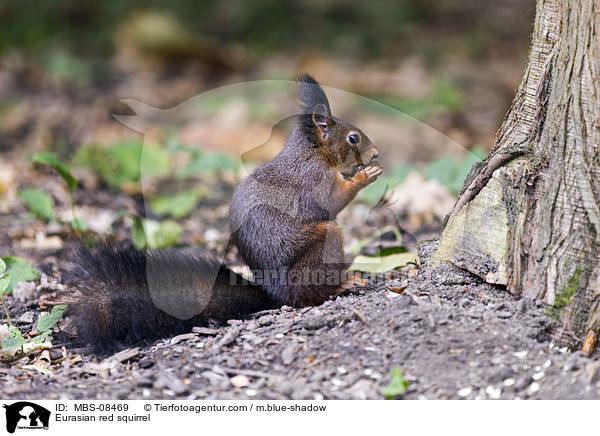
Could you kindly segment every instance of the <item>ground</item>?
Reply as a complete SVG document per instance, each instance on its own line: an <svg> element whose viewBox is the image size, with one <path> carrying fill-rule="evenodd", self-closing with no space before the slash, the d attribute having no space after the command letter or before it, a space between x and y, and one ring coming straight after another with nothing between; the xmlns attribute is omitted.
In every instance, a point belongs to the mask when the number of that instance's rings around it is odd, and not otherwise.
<svg viewBox="0 0 600 436"><path fill-rule="evenodd" d="M571 352L555 344L549 334L551 323L545 308L525 299L517 300L501 288L483 283L475 277L447 266L432 268L425 264L433 243L424 242L420 251L424 266L416 277L412 271L408 287L402 292L397 279L367 286L355 294L341 296L320 306L302 309L283 308L258 314L247 320L232 320L227 327L197 328L194 332L159 341L151 345L127 349L111 356L79 355L77 350L53 350L49 357L62 362L50 376L22 368L30 359L0 368L2 398L42 399L381 399L393 368L400 367L410 384L403 399L568 399L598 398L600 394L600 364L579 352Z"/></svg>

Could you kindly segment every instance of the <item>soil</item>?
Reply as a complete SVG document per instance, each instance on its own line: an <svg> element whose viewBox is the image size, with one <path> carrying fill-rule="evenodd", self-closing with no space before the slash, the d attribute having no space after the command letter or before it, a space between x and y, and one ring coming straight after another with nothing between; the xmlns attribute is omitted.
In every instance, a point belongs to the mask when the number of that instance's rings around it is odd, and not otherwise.
<svg viewBox="0 0 600 436"><path fill-rule="evenodd" d="M50 350L53 373L45 375L23 367L40 356L26 357L15 363L0 367L0 393L3 398L38 399L382 399L393 368L400 367L410 385L403 399L588 399L600 397L600 362L579 352L571 352L555 344L550 334L552 323L546 308L526 299L515 299L502 288L483 283L475 276L450 266L429 267L427 260L436 244L428 241L420 243L419 254L424 265L420 271L405 268L400 274L409 276L407 289L400 285L403 278L371 283L353 294L340 296L317 307L294 309L287 307L258 314L248 320L231 320L227 326L196 328L193 332L120 352L111 356L82 354L76 349ZM13 306L13 311L32 309L21 303Z"/></svg>

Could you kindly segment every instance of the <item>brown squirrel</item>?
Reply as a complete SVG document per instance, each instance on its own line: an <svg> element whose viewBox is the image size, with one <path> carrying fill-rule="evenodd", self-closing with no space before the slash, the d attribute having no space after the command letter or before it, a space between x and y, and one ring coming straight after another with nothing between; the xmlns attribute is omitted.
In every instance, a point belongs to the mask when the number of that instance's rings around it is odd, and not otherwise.
<svg viewBox="0 0 600 436"><path fill-rule="evenodd" d="M304 74L297 78L299 97L303 105L282 151L272 160L254 171L237 186L230 205L230 222L233 242L244 260L254 273L254 281L250 282L237 275L209 255L174 250L144 251L121 245L101 245L91 250L78 248L64 274L66 284L76 291L70 295L66 315L76 327L80 341L102 352L138 341L181 333L210 320L226 320L285 305L297 307L320 304L340 290L347 278L341 231L334 220L337 214L365 187L377 179L382 171L377 164L378 152L366 135L354 126L333 116L325 92L311 76Z"/></svg>

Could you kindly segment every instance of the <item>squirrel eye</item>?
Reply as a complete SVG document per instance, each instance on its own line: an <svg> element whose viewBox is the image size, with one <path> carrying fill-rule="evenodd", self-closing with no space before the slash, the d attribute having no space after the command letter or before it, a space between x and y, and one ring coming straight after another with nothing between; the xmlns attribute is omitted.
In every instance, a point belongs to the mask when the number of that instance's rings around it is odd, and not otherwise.
<svg viewBox="0 0 600 436"><path fill-rule="evenodd" d="M355 145L359 144L361 139L359 134L355 132L352 132L348 134L346 138L347 142L353 145Z"/></svg>

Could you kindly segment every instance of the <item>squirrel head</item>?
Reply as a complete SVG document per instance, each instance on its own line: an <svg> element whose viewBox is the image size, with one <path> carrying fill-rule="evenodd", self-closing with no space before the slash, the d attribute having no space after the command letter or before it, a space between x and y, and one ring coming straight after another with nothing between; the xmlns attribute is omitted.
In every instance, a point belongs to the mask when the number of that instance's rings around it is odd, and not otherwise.
<svg viewBox="0 0 600 436"><path fill-rule="evenodd" d="M350 177L366 166L376 164L378 156L378 151L368 137L357 127L332 115L328 99L320 85L309 74L303 74L297 77L299 98L303 104L302 111L298 116L298 123L302 132L309 140L314 148L321 152L329 165L334 166L345 177Z"/></svg>

